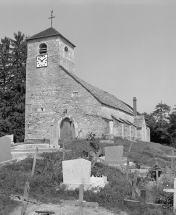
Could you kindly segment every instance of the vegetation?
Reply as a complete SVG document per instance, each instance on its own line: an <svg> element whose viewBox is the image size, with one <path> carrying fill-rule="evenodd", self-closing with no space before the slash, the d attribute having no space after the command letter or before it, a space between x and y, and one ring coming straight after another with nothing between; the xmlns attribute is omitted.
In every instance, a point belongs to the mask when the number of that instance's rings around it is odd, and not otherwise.
<svg viewBox="0 0 176 215"><path fill-rule="evenodd" d="M18 33L14 33L14 39L7 38L1 39L0 48L0 107L0 136L3 136L7 134L14 134L17 141L22 142L24 138L24 124L25 116L24 118L25 106L25 86L26 64L27 48L25 40L25 36L19 31Z"/></svg>
<svg viewBox="0 0 176 215"><path fill-rule="evenodd" d="M60 183L63 182L62 169L61 162L63 157L61 152L55 152L53 153L45 153L41 154L42 160L37 160L35 174L34 178L31 180L30 197L44 203L48 203L59 204L62 199L78 199L78 190L72 191L66 191L64 186L60 186ZM99 202L99 205L117 213L121 210L125 210L131 215L137 215L141 213L140 209L129 209L124 205L123 198L130 198L132 190L128 180L127 182L123 173L116 169L108 167L103 164L97 163L92 170L92 175L103 175L107 176L109 183L96 194L92 191L86 191L83 198L87 201ZM25 183L29 177L31 172L33 159L29 157L27 159L4 166L0 168L0 212L8 215L15 207L20 205L20 203L10 200L10 194L16 194L23 195ZM170 158L166 158L166 154L171 154L171 148L159 144L155 144L155 149L150 145L151 143L138 142L133 144L131 151L130 160L149 167L155 163L155 158L157 157L160 166L167 164L169 167L170 163ZM74 159L80 157L85 157L83 151L88 150L88 141L75 141L70 143L65 143L65 148L70 149L70 152L66 152L65 159ZM153 189L153 197L155 193L155 202L162 201L163 205L172 196L165 197L165 195L162 191L158 189L157 192ZM117 138L115 141L115 145L124 145L124 156L126 156L130 145L130 141ZM153 214L157 215L162 214L160 211L146 209L142 214L147 215ZM104 148L108 144L100 144L100 148L104 154ZM169 215L169 212L166 213Z"/></svg>
<svg viewBox="0 0 176 215"><path fill-rule="evenodd" d="M175 107L171 112L171 108L166 104L164 104L161 102L156 105L155 111L154 111L150 114L144 113L145 117L150 128L151 134L151 141L154 142L172 146L175 147L176 147L176 112Z"/></svg>

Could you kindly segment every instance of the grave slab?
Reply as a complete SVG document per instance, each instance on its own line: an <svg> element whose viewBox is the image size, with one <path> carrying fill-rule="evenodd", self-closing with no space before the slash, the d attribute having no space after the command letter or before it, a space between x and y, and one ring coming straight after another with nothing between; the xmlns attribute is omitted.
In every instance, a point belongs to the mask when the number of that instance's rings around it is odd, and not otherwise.
<svg viewBox="0 0 176 215"><path fill-rule="evenodd" d="M11 150L11 139L9 137L3 136L5 137L1 137L0 140L0 162L2 162L7 161L12 159Z"/></svg>

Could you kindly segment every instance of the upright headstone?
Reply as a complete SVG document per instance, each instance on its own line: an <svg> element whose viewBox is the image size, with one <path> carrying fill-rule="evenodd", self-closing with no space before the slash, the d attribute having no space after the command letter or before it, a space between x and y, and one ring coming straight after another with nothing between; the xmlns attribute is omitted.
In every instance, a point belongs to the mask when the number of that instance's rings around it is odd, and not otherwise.
<svg viewBox="0 0 176 215"><path fill-rule="evenodd" d="M7 161L12 159L11 150L11 139L9 137L3 136L5 137L1 137L0 140L0 162L2 162Z"/></svg>
<svg viewBox="0 0 176 215"><path fill-rule="evenodd" d="M58 147L58 138L59 140L58 133L58 121L55 119L52 126L51 127L51 134L50 145L54 147Z"/></svg>
<svg viewBox="0 0 176 215"><path fill-rule="evenodd" d="M127 160L127 158L123 157L123 148L125 148L121 145L119 146L115 146L105 147L105 163L110 164L119 165L123 165Z"/></svg>
<svg viewBox="0 0 176 215"><path fill-rule="evenodd" d="M83 159L76 159L74 160L70 160L62 161L63 177L63 183L67 185L79 185L83 183L85 184L89 184L90 182L91 166L91 162L87 160Z"/></svg>
<svg viewBox="0 0 176 215"><path fill-rule="evenodd" d="M174 180L174 189L164 189L163 191L170 193L173 193L173 209L175 213L176 209L176 177Z"/></svg>
<svg viewBox="0 0 176 215"><path fill-rule="evenodd" d="M10 138L11 139L11 143L14 144L14 135L5 135L5 136Z"/></svg>

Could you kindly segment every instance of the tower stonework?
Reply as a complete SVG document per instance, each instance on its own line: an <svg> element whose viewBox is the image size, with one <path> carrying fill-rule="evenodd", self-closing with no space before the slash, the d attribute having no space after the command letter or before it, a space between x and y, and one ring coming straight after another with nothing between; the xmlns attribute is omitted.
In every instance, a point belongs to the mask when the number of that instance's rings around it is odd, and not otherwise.
<svg viewBox="0 0 176 215"><path fill-rule="evenodd" d="M50 28L46 30L29 38L27 41L27 55L26 78L26 95L25 118L25 142L28 142L29 140L33 140L51 139L51 123L53 119L53 115L57 112L58 108L60 90L64 81L61 77L60 73L62 69L61 67L72 73L74 72L74 45L54 29Z"/></svg>

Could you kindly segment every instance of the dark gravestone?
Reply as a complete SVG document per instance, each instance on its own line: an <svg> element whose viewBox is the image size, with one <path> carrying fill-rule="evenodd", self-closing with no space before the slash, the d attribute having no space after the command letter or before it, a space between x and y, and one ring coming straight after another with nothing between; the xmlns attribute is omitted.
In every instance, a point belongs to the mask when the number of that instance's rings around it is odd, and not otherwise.
<svg viewBox="0 0 176 215"><path fill-rule="evenodd" d="M60 130L60 136L61 140L67 140L65 139L71 140L75 139L75 132L74 125L73 120L72 122L69 118L65 118L61 123Z"/></svg>
<svg viewBox="0 0 176 215"><path fill-rule="evenodd" d="M8 137L1 137L0 140L0 162L2 162L7 161L12 159L11 150L11 139Z"/></svg>

